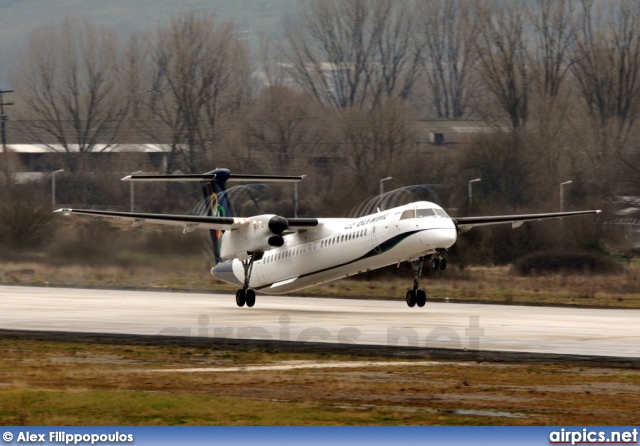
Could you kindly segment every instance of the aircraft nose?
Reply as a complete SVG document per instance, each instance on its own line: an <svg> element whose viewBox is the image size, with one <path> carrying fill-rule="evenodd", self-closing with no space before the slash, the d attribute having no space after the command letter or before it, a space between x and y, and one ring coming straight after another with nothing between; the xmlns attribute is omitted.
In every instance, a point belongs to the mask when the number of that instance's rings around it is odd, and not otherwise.
<svg viewBox="0 0 640 446"><path fill-rule="evenodd" d="M430 249L447 248L451 247L456 242L457 238L457 234L455 229L444 228L442 229L435 229L424 231L424 232L421 238L422 242Z"/></svg>

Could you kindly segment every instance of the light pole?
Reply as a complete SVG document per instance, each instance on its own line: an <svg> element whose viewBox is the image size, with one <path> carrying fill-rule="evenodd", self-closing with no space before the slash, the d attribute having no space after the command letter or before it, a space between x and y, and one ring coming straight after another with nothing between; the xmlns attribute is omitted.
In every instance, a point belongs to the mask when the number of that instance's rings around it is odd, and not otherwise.
<svg viewBox="0 0 640 446"><path fill-rule="evenodd" d="M564 185L567 185L573 183L571 182L573 181L570 180L560 183L560 212L563 212L564 208L564 202L563 191ZM563 218L560 218L561 230L561 244L563 248L565 247L564 228L564 222Z"/></svg>
<svg viewBox="0 0 640 446"><path fill-rule="evenodd" d="M298 181L294 182L294 217L298 219L298 205L299 201L298 196ZM303 179L307 175L302 175Z"/></svg>
<svg viewBox="0 0 640 446"><path fill-rule="evenodd" d="M564 204L563 191L564 185L567 185L572 183L572 181L570 180L568 181L567 181L560 183L560 212L563 212L564 208Z"/></svg>
<svg viewBox="0 0 640 446"><path fill-rule="evenodd" d="M472 183L482 181L481 177L476 179L470 180L468 183L468 192L469 206L469 210L471 210L472 202Z"/></svg>
<svg viewBox="0 0 640 446"><path fill-rule="evenodd" d="M134 211L134 181L130 181L130 212L133 213ZM130 174L132 175L141 173L144 171L137 171L132 173Z"/></svg>
<svg viewBox="0 0 640 446"><path fill-rule="evenodd" d="M64 169L60 169L53 172L52 173L52 209L55 210L55 196L56 196L55 192L56 186L55 177L57 173L65 172L64 171Z"/></svg>
<svg viewBox="0 0 640 446"><path fill-rule="evenodd" d="M385 178L380 180L380 195L383 195L384 191L384 182L392 179L394 177L387 177Z"/></svg>

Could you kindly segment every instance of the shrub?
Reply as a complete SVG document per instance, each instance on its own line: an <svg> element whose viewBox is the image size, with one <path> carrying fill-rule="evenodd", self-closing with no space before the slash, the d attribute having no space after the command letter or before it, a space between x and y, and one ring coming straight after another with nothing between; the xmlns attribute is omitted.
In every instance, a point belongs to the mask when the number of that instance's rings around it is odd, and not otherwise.
<svg viewBox="0 0 640 446"><path fill-rule="evenodd" d="M114 228L109 221L101 219L75 218L62 221L63 217L59 215L60 226L48 249L47 256L50 261L60 264L108 264L114 262L119 251L124 247L118 229Z"/></svg>
<svg viewBox="0 0 640 446"><path fill-rule="evenodd" d="M30 249L40 245L50 237L53 229L52 224L53 214L49 202L42 197L41 184L18 185L7 182L3 182L0 194L0 246L18 250Z"/></svg>
<svg viewBox="0 0 640 446"><path fill-rule="evenodd" d="M521 275L538 275L555 273L576 274L614 274L621 273L624 269L622 265L604 256L595 253L576 251L548 250L531 253L519 259L512 265L515 272Z"/></svg>

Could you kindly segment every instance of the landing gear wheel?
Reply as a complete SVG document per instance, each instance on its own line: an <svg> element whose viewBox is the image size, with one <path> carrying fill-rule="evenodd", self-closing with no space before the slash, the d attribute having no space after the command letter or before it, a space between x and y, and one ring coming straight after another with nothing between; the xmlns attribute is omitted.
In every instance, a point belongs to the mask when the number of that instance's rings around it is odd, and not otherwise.
<svg viewBox="0 0 640 446"><path fill-rule="evenodd" d="M239 307L243 307L245 305L246 299L246 294L244 289L238 289L236 293L236 302Z"/></svg>
<svg viewBox="0 0 640 446"><path fill-rule="evenodd" d="M414 290L408 290L406 296L406 302L409 307L414 307L416 304L416 294Z"/></svg>
<svg viewBox="0 0 640 446"><path fill-rule="evenodd" d="M437 257L432 260L432 268L433 270L437 270L440 264L440 261Z"/></svg>
<svg viewBox="0 0 640 446"><path fill-rule="evenodd" d="M249 288L250 280L254 262L256 258L255 253L251 253L248 259L241 262L244 270L244 277L243 288L238 290L236 294L236 302L239 307L245 306L245 302L248 307L253 307L255 303L256 298L254 290Z"/></svg>
<svg viewBox="0 0 640 446"><path fill-rule="evenodd" d="M446 268L447 263L445 259L443 257L441 260L440 258L439 266L440 270L445 270Z"/></svg>
<svg viewBox="0 0 640 446"><path fill-rule="evenodd" d="M426 303L426 294L424 290L420 289L419 289L417 290L416 291L416 302L418 307L423 307Z"/></svg>
<svg viewBox="0 0 640 446"><path fill-rule="evenodd" d="M255 291L252 289L247 289L246 292L246 304L248 307L252 307L255 305L256 297Z"/></svg>

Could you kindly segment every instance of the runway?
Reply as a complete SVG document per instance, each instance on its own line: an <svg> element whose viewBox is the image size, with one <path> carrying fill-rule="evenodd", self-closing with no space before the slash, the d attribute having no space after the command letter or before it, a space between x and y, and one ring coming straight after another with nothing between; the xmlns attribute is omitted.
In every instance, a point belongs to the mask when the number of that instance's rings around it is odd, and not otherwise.
<svg viewBox="0 0 640 446"><path fill-rule="evenodd" d="M351 344L355 346L438 348L466 351L520 352L563 355L578 355L629 358L640 358L640 310L618 309L581 309L573 308L441 303L428 302L424 308L408 308L403 300L392 301L294 297L259 295L254 308L237 308L233 295L154 291L134 291L0 286L0 330L26 330L56 332L175 336L203 339L244 339Z"/></svg>

